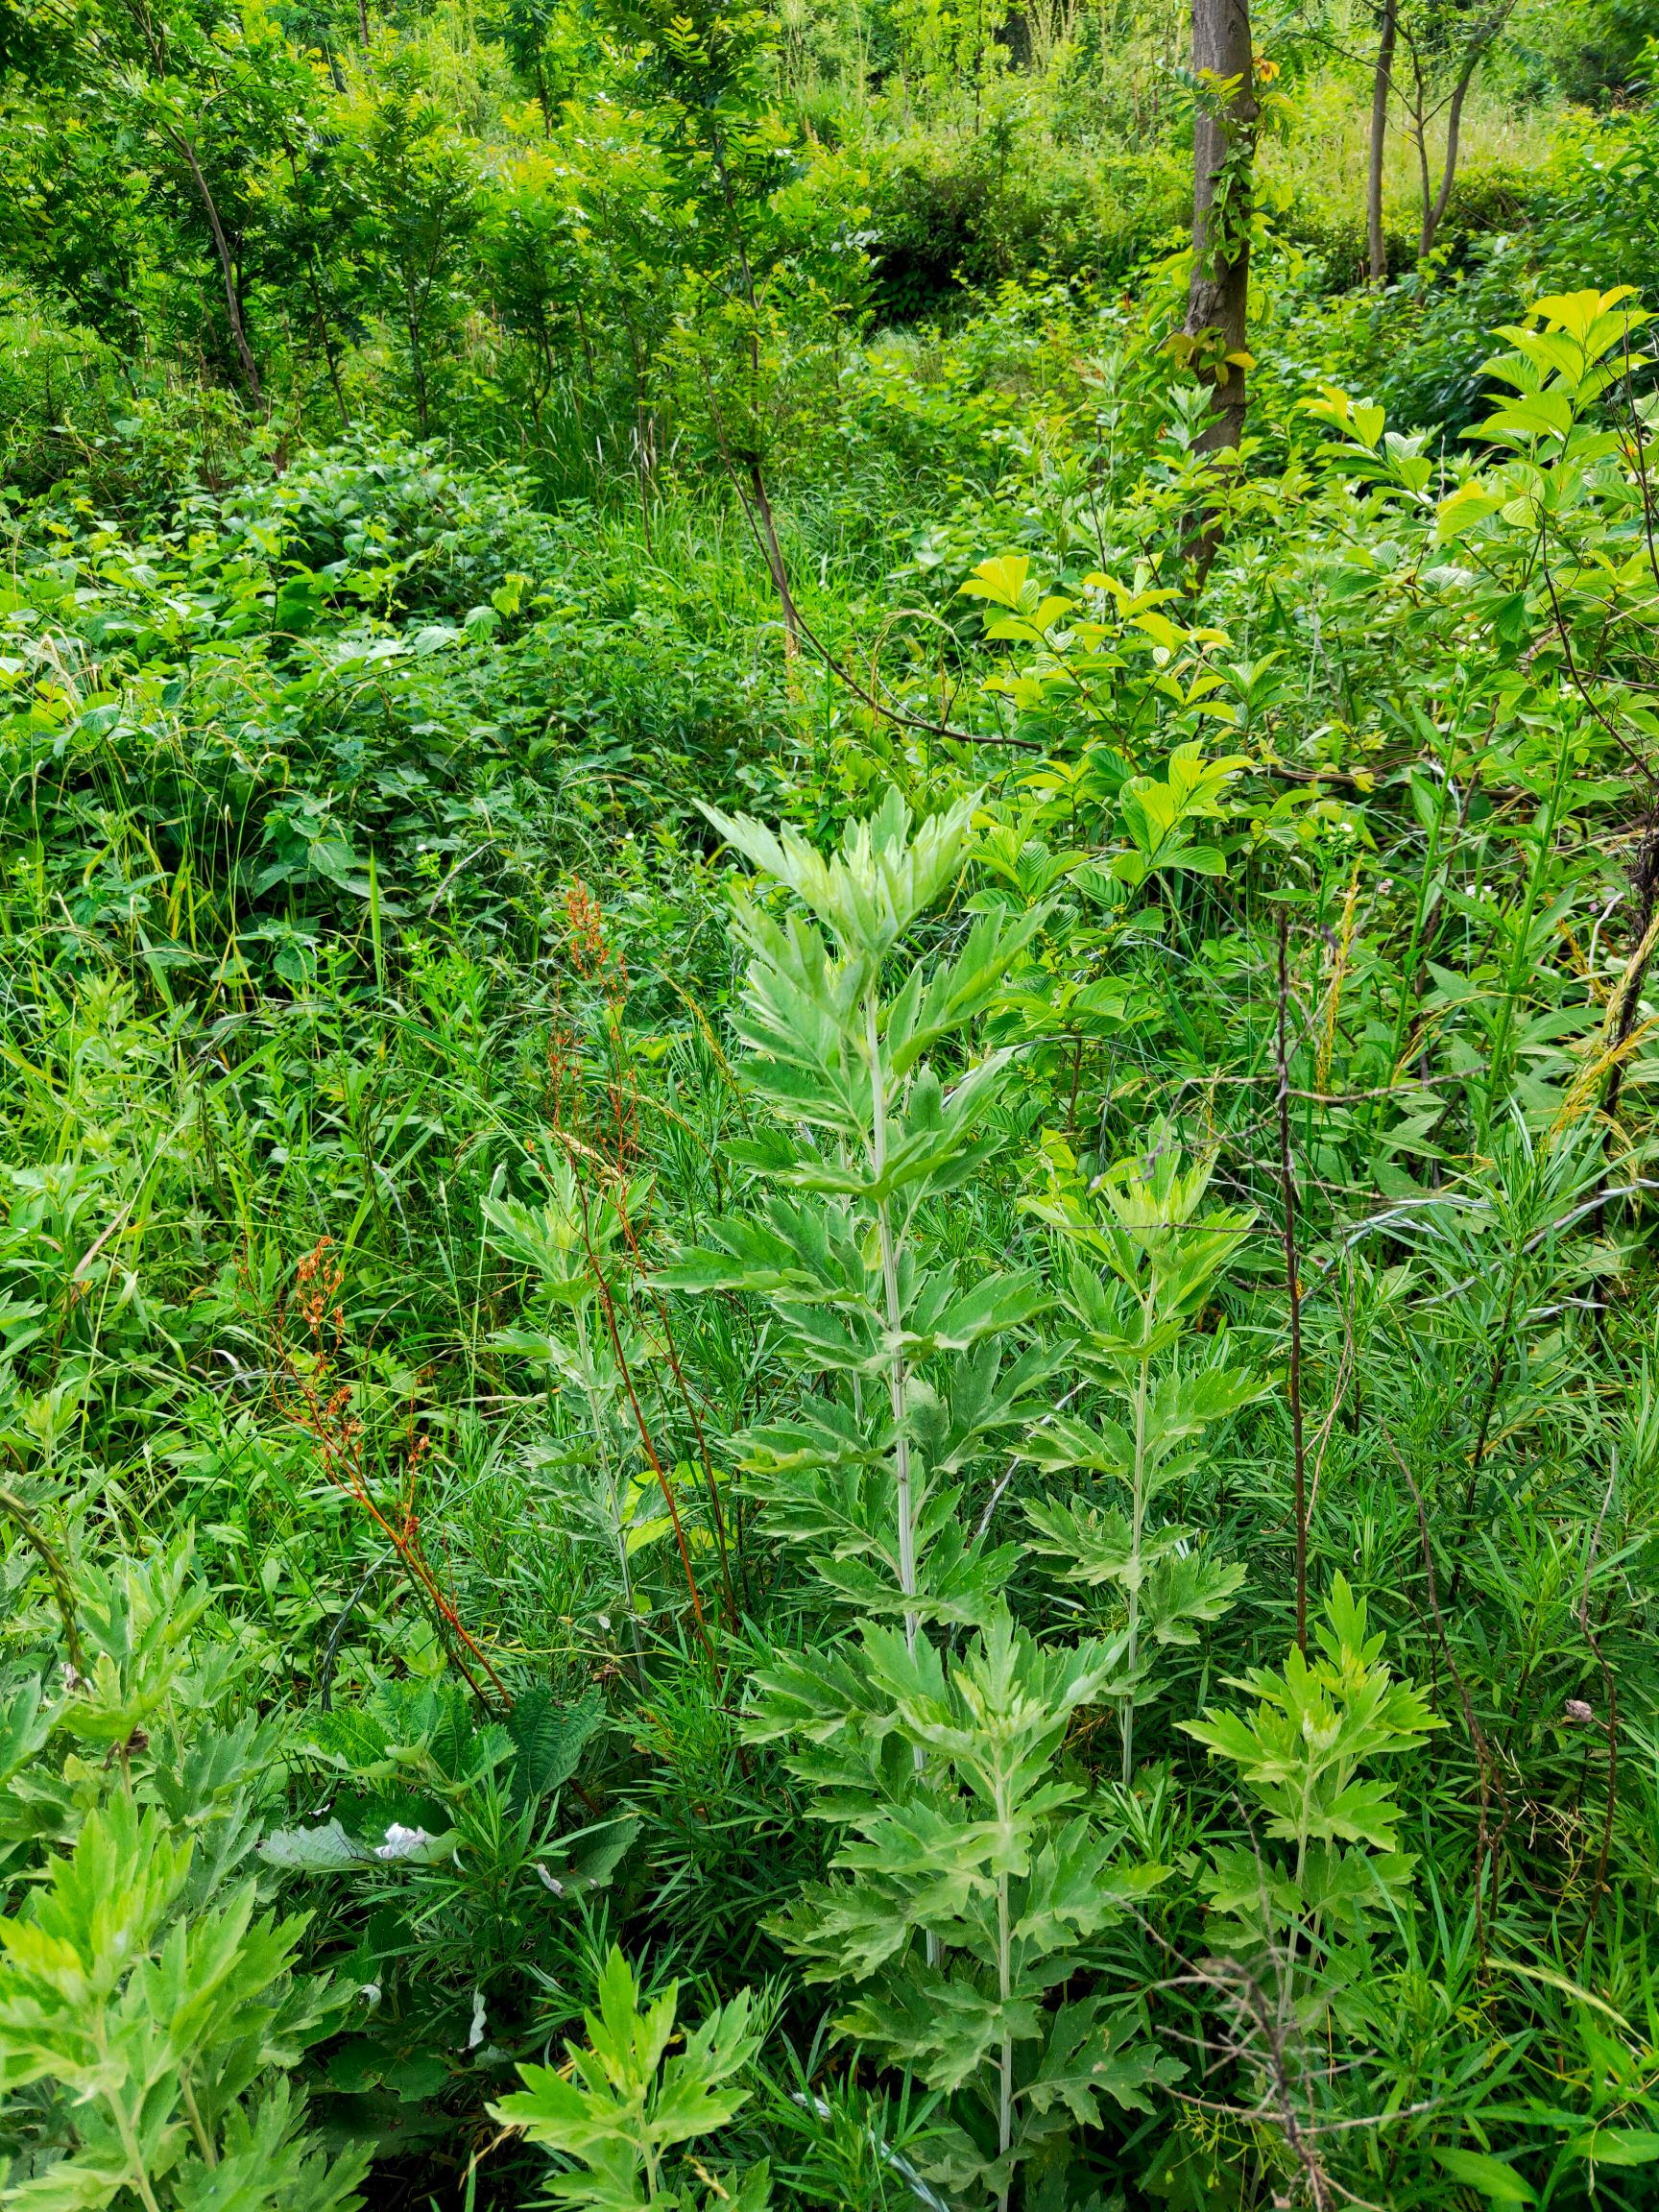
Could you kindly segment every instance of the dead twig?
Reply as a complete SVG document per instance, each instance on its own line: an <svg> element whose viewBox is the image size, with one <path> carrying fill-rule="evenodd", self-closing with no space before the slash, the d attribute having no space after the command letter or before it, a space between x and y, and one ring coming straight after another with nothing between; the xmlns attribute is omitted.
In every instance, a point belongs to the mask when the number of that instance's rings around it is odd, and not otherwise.
<svg viewBox="0 0 1659 2212"><path fill-rule="evenodd" d="M1381 1432L1410 1491L1416 1510L1431 1616L1460 1702L1471 1745L1477 1760L1480 1791L1475 1888L1478 1949L1483 1961L1486 1956L1486 1932L1481 1887L1489 1857L1496 1872L1496 1850L1509 1822L1509 1807L1499 1766L1474 1710L1472 1700L1450 1643L1440 1608L1429 1523L1421 1492L1386 1426ZM1495 1786L1502 1815L1496 1838L1490 1828L1490 1794Z"/></svg>

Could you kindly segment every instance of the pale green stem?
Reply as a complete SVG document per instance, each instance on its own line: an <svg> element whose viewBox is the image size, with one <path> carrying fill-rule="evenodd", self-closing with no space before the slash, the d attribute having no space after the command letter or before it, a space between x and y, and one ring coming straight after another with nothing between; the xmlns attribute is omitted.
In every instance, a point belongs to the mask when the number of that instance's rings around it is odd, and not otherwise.
<svg viewBox="0 0 1659 2212"><path fill-rule="evenodd" d="M1315 1774L1310 1761L1305 1771L1298 1826L1296 1857L1293 1882L1300 1897L1305 1870ZM1286 1962L1286 2007L1292 2003L1297 1958L1295 1944L1302 1923L1299 1910L1293 1910L1290 1918Z"/></svg>
<svg viewBox="0 0 1659 2212"><path fill-rule="evenodd" d="M143 2162L139 2147L130 2118L117 2101L111 2100L111 2107L124 2152L129 2161L132 2185L148 2212L162 2212Z"/></svg>
<svg viewBox="0 0 1659 2212"><path fill-rule="evenodd" d="M132 2185L148 2212L162 2212L145 2166L131 2116L118 2094L107 2094L106 2102L129 2165ZM108 2046L105 2021L101 2015L95 2023L94 2033L100 2056L108 2067Z"/></svg>
<svg viewBox="0 0 1659 2212"><path fill-rule="evenodd" d="M901 1589L905 1598L915 1597L917 1581L909 1441L907 1431L907 1366L898 1343L902 1322L896 1246L888 1200L883 1196L877 1209L886 1320L893 1347L889 1369L890 1406L895 1433L895 1472L898 1558ZM875 988L866 998L866 1037L872 1086L872 1170L878 1182L885 1172L887 1154L887 1098ZM940 1936L928 1930L925 1937L926 1963L936 1968L943 1951ZM919 1613L907 1609L904 1620L907 1648L914 1653L919 1628ZM913 1767L919 1774L926 1767L926 1751L919 1742L913 1747Z"/></svg>
<svg viewBox="0 0 1659 2212"><path fill-rule="evenodd" d="M1135 1453L1133 1474L1130 1575L1127 1596L1127 1663L1130 1680L1123 1701L1121 1729L1122 1744L1121 1781L1127 1789L1133 1773L1133 1744L1136 1694L1134 1675L1138 1659L1141 1567L1145 1507L1144 1479L1149 1384L1149 1358L1141 1358L1135 1406ZM1142 1341L1150 1332L1152 1290L1148 1289L1142 1314Z"/></svg>
<svg viewBox="0 0 1659 2212"><path fill-rule="evenodd" d="M862 1377L855 1369L851 1377L854 1423L861 1432L864 1422ZM844 1172L848 1170L851 1164L847 1145L844 1141L837 1141L837 1163Z"/></svg>
<svg viewBox="0 0 1659 2212"><path fill-rule="evenodd" d="M642 2152L647 2189L647 2206L653 2206L657 2203L660 2174L658 2157L655 2144L641 2115L640 2142Z"/></svg>
<svg viewBox="0 0 1659 2212"><path fill-rule="evenodd" d="M1499 1102L1515 1003L1525 981L1528 943L1533 919L1542 897L1551 854L1559 805L1569 763L1572 723L1564 720L1562 739L1549 798L1538 828L1538 842L1499 1010L1495 1035L1491 1049L1485 1111L1479 1134L1484 1142Z"/></svg>
<svg viewBox="0 0 1659 2212"><path fill-rule="evenodd" d="M998 1955L999 1998L1005 2008L1011 1999L1011 1949L1008 1877L1004 1870L998 1878ZM998 2104L998 2137L999 2156L1006 2156L1011 2144L1013 2079L1012 2036L1005 2032L1001 2040ZM998 2212L1007 2212L1011 2183L1005 2179L998 2195Z"/></svg>
<svg viewBox="0 0 1659 2212"><path fill-rule="evenodd" d="M180 2073L180 2091L187 2117L204 2162L210 2169L218 2164L217 2152L199 2111L188 2071Z"/></svg>
<svg viewBox="0 0 1659 2212"><path fill-rule="evenodd" d="M889 1391L895 1433L894 1462L897 1503L897 1546L901 1590L905 1597L914 1598L917 1586L909 1439L907 1433L907 1366L899 1345L902 1323L896 1247L889 1202L882 1196L877 1208L887 1328L894 1343L889 1365ZM867 1046L872 1086L872 1169L878 1182L884 1175L887 1159L887 1102L875 990L866 998ZM914 1651L920 1617L914 1610L904 1614L907 1647Z"/></svg>

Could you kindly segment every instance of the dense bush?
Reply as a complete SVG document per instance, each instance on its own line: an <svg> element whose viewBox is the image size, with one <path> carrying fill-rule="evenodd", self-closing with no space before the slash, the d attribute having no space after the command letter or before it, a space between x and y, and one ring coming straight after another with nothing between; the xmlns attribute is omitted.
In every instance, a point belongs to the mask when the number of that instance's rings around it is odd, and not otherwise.
<svg viewBox="0 0 1659 2212"><path fill-rule="evenodd" d="M1059 278L1116 281L1167 244L1189 213L1190 184L1178 152L1091 151L1052 139L1033 122L1012 119L970 139L914 138L882 145L866 156L878 307L884 317L901 322L939 306L965 289L980 291L1043 273Z"/></svg>

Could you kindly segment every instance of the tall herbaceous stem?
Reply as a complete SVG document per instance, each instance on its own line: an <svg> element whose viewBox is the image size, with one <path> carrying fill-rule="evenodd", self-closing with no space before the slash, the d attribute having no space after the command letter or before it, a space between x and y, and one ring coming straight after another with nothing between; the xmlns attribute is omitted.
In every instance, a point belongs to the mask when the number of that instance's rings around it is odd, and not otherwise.
<svg viewBox="0 0 1659 2212"><path fill-rule="evenodd" d="M1007 2008L1012 1996L1009 1878L1005 1869L998 1877L998 1995L1003 2008ZM1013 2079L1013 2045L1011 2035L1005 2032L1001 2040L998 2089L998 2157L1006 2157L1012 2140ZM999 2212L1006 2212L1009 2199L1009 2187L1005 2181L998 2197Z"/></svg>
<svg viewBox="0 0 1659 2212"><path fill-rule="evenodd" d="M884 1191L878 1199L877 1212L886 1322L891 1340L888 1373L893 1423L898 1561L902 1595L913 1598L916 1591L916 1563L908 1426L907 1364L901 1344L902 1314L890 1198ZM872 1105L871 1161L874 1181L879 1188L885 1175L887 1160L887 1092L878 1013L878 991L874 976L866 998L866 1046L870 1068ZM918 1630L918 1614L907 1608L904 1617L906 1642L913 1653Z"/></svg>
<svg viewBox="0 0 1659 2212"><path fill-rule="evenodd" d="M120 2093L116 2091L108 2096L108 2104L130 2169L128 2179L149 2212L160 2212L133 2120ZM106 2018L99 2016L94 2023L94 2033L100 2057L107 2066L109 2062L109 2042Z"/></svg>
<svg viewBox="0 0 1659 2212"><path fill-rule="evenodd" d="M1173 1132L1162 1127L1133 1155L1086 1186L1064 1141L1048 1140L1051 1189L1031 1205L1073 1247L1065 1298L1078 1332L1073 1356L1085 1381L1099 1385L1117 1410L1099 1421L1057 1408L1035 1429L1024 1449L1036 1467L1072 1479L1065 1498L1028 1502L1034 1550L1061 1563L1060 1573L1090 1590L1112 1589L1121 1606L1124 1667L1114 1695L1120 1725L1122 1784L1134 1775L1136 1709L1158 1692L1142 1678L1142 1651L1194 1643L1200 1625L1220 1619L1243 1579L1241 1568L1205 1555L1200 1532L1154 1514L1159 1496L1187 1481L1198 1463L1196 1438L1262 1395L1268 1384L1257 1371L1233 1359L1224 1326L1183 1358L1181 1344L1249 1227L1248 1216L1225 1210L1201 1211L1214 1162L1202 1158L1184 1169ZM1128 1496L1120 1505L1093 1483L1120 1485ZM1088 1490L1076 1485L1079 1471L1094 1479Z"/></svg>
<svg viewBox="0 0 1659 2212"><path fill-rule="evenodd" d="M1572 717L1564 714L1553 773L1547 800L1535 818L1533 854L1521 913L1513 934L1513 948L1504 979L1490 1053L1488 1081L1476 1133L1484 1145L1503 1094L1515 1003L1521 995L1532 955L1531 935L1534 918L1542 902L1552 855L1560 806L1571 759L1571 741L1575 725Z"/></svg>
<svg viewBox="0 0 1659 2212"><path fill-rule="evenodd" d="M969 801L918 824L895 792L868 821L850 824L837 849L822 856L794 832L709 812L721 833L790 904L734 888L734 923L751 957L735 1021L750 1083L780 1124L758 1172L775 1186L747 1226L736 1217L712 1229L715 1249L685 1252L658 1280L680 1290L756 1289L775 1304L788 1356L814 1383L803 1410L737 1440L752 1486L761 1485L845 1605L902 1620L906 1651L921 1658L929 1619L970 1620L1008 1564L966 1535L957 1515L962 1453L1022 1417L1020 1384L987 1398L982 1383L1013 1351L1010 1374L1034 1375L1033 1354L1016 1339L1043 1300L1032 1270L993 1268L966 1285L924 1231L928 1200L957 1190L997 1143L984 1130L1002 1064L974 1057L973 1035L1042 915L981 917L950 961L906 949L916 924L963 874L974 808ZM977 1409L949 1462L937 1465L917 1424L921 1360L930 1404L960 1396Z"/></svg>
<svg viewBox="0 0 1659 2212"><path fill-rule="evenodd" d="M1132 1476L1132 1534L1129 1575L1126 1589L1127 1637L1126 1654L1128 1689L1121 1707L1121 1778L1125 1788L1132 1782L1136 1672L1140 1632L1140 1595L1146 1503L1146 1461L1151 1354L1146 1348L1154 1327L1155 1282L1149 1280L1142 1299L1142 1336L1135 1403L1134 1461Z"/></svg>
<svg viewBox="0 0 1659 2212"><path fill-rule="evenodd" d="M1437 781L1435 810L1429 828L1427 847L1421 869L1410 933L1399 972L1399 997L1386 1067L1387 1079L1391 1084L1396 1078L1415 1002L1415 989L1420 954L1428 926L1442 838L1448 814L1455 812L1451 764L1455 757L1455 736L1448 748L1448 762ZM1376 1124L1379 1101L1368 1103L1366 1122L1368 1131Z"/></svg>
<svg viewBox="0 0 1659 2212"><path fill-rule="evenodd" d="M902 1595L913 1599L918 1588L908 1422L908 1365L902 1348L902 1310L890 1194L882 1191L876 1204L886 1325L891 1343L888 1366L889 1394L894 1431L894 1464L897 1554ZM873 1180L879 1190L886 1173L888 1150L887 1113L888 1094L879 1013L878 971L874 970L865 998L865 1043L871 1078L871 1161ZM919 1614L908 1606L903 1616L906 1647L914 1655L919 1629ZM940 1955L939 1937L929 1930L924 1937L928 1965L937 1966ZM922 1744L913 1745L912 1764L918 1775L926 1770L926 1759Z"/></svg>

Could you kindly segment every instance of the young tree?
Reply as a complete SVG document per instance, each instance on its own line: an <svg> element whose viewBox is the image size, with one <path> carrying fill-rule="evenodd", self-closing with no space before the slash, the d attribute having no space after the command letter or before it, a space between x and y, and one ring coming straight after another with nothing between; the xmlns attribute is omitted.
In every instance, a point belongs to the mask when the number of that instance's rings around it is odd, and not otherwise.
<svg viewBox="0 0 1659 2212"><path fill-rule="evenodd" d="M230 11L223 0L90 0L77 11L55 10L52 40L38 39L12 69L0 134L0 262L108 346L133 391L145 357L173 353L201 362L263 413L274 362L314 353L331 384L342 422L349 418L341 375L348 336L366 302L363 207L340 117L338 73L326 55L331 27L326 5L283 19L260 4ZM298 50L296 37L313 36L325 52Z"/></svg>
<svg viewBox="0 0 1659 2212"><path fill-rule="evenodd" d="M268 404L248 322L247 186L261 165L278 153L286 116L305 104L311 73L289 46L276 18L256 8L227 14L167 6L167 0L114 0L96 17L84 56L88 90L101 102L115 101L126 110L125 121L155 150L161 170L200 209L216 261L236 372L251 404L263 411Z"/></svg>
<svg viewBox="0 0 1659 2212"><path fill-rule="evenodd" d="M438 103L418 84L411 65L402 60L394 62L364 122L355 152L366 243L385 278L391 311L403 329L418 432L423 439L431 430L434 341L444 327L458 323L464 306L452 279L479 215L477 179L464 144L449 128Z"/></svg>
<svg viewBox="0 0 1659 2212"><path fill-rule="evenodd" d="M823 217L786 192L800 171L796 152L773 105L777 33L769 13L747 0L610 0L610 14L633 65L637 101L662 157L666 180L659 280L673 287L679 303L668 349L694 417L700 417L762 550L781 609L791 653L801 631L767 487L768 466L802 412L802 400L837 322L857 309L867 265L861 251L827 231Z"/></svg>
<svg viewBox="0 0 1659 2212"><path fill-rule="evenodd" d="M522 160L496 183L485 203L478 236L478 254L490 284L492 303L502 328L521 340L528 359L521 389L537 425L563 361L581 349L590 397L595 375L583 297L591 301L597 282L596 257L589 247L585 212L568 182L568 168L548 154Z"/></svg>
<svg viewBox="0 0 1659 2212"><path fill-rule="evenodd" d="M97 336L128 373L145 350L146 308L153 305L157 257L175 241L171 226L161 219L145 170L118 157L118 140L91 112L72 121L64 104L49 96L19 99L0 119L0 267L67 311L74 322Z"/></svg>
<svg viewBox="0 0 1659 2212"><path fill-rule="evenodd" d="M501 21L502 45L517 76L533 90L541 114L543 137L551 137L560 106L575 95L585 68L591 70L597 58L565 0L510 0Z"/></svg>
<svg viewBox="0 0 1659 2212"><path fill-rule="evenodd" d="M1514 10L1515 0L1493 0L1484 10L1461 6L1457 0L1423 0L1398 14L1398 32L1407 54L1408 71L1402 91L1407 113L1407 128L1417 153L1421 194L1420 256L1427 256L1433 248L1450 201L1457 171L1462 112L1474 81L1503 32ZM1431 128L1444 113L1446 136L1438 181L1434 180L1429 142Z"/></svg>
<svg viewBox="0 0 1659 2212"><path fill-rule="evenodd" d="M349 162L340 157L340 136L318 119L299 119L284 132L281 159L267 166L255 185L266 281L284 302L296 349L320 353L343 428L352 420L341 373L352 331L359 327L374 278L362 247L365 226L362 192Z"/></svg>

